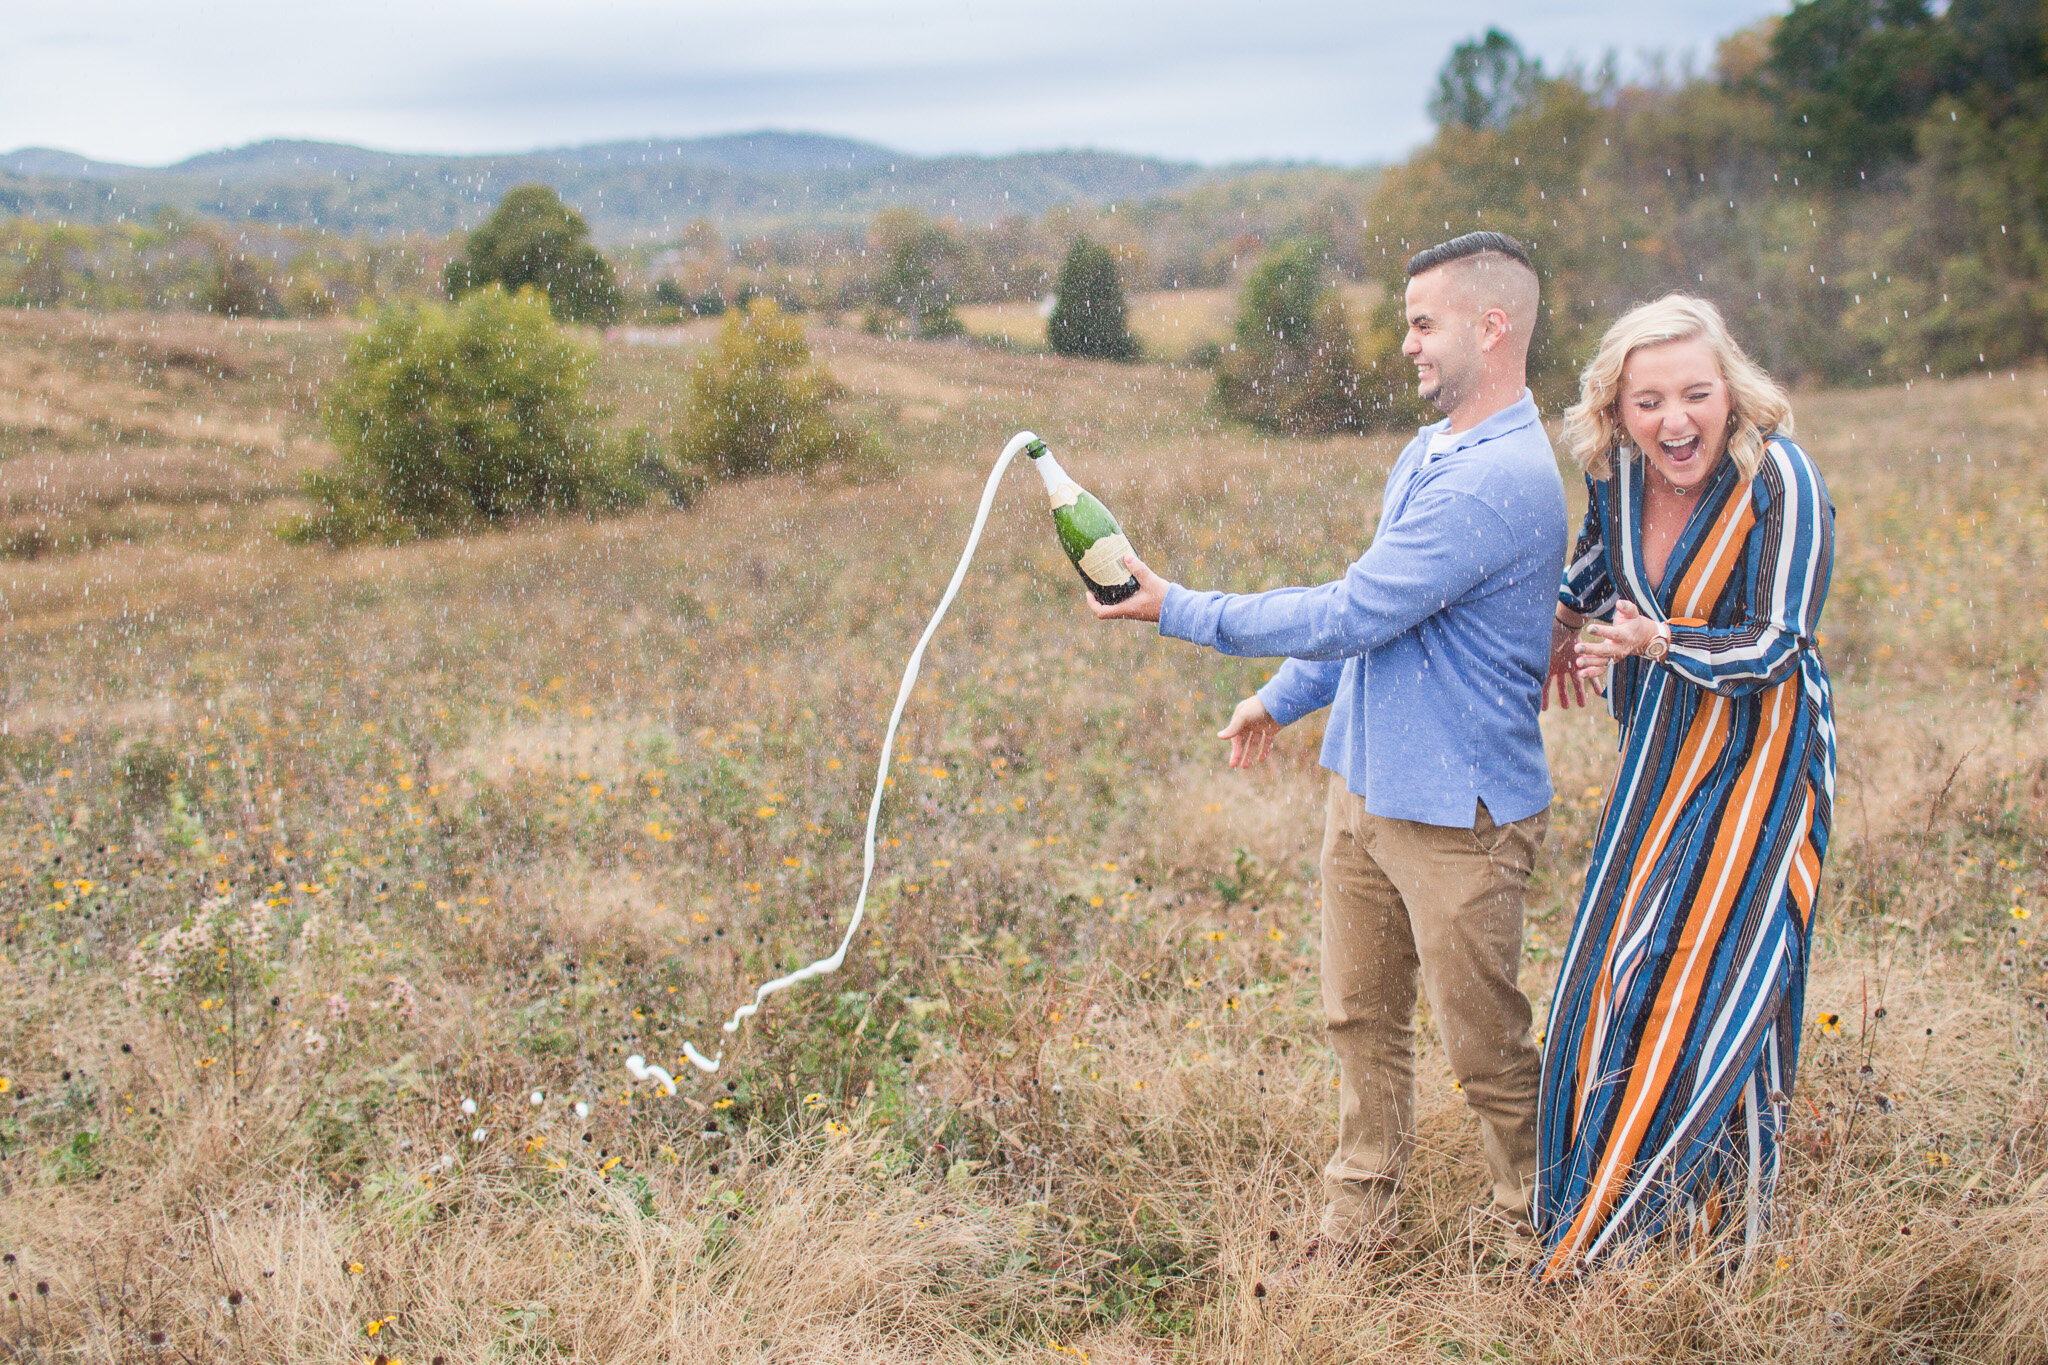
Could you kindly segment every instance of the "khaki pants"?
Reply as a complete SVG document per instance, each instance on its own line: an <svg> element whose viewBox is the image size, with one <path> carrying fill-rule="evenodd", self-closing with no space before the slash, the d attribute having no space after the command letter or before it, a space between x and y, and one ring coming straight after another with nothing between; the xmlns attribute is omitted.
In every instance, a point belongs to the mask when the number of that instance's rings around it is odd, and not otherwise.
<svg viewBox="0 0 2048 1365"><path fill-rule="evenodd" d="M1496 826L1482 803L1472 830L1377 817L1333 774L1321 860L1323 884L1322 987L1328 1031L1341 1068L1338 1146L1326 1169L1325 1235L1351 1238L1390 1213L1414 1144L1414 1040L1418 977L1467 1103L1479 1119L1497 1210L1516 1219L1528 1216L1537 1149L1536 1114L1540 1066L1529 1001L1518 986L1525 890L1548 820L1548 810L1506 826Z"/></svg>

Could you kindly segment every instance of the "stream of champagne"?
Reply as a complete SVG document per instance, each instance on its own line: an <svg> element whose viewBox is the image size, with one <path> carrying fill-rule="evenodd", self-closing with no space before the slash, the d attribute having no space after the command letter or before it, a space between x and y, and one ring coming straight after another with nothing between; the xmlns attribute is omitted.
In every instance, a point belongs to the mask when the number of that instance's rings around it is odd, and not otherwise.
<svg viewBox="0 0 2048 1365"><path fill-rule="evenodd" d="M918 679L924 653L963 583L975 553L1003 474L1018 453L1037 438L1032 432L1022 430L1008 441L988 476L962 555L942 596L906 664L882 745L865 831L863 875L853 912L837 948L831 955L756 987L752 1000L739 1006L721 1028L729 1036L735 1034L743 1020L756 1013L770 996L839 969L861 925L876 860L876 829L894 752L894 740L905 707ZM626 1067L635 1080L658 1082L669 1095L677 1090L671 1073L636 1054L626 1059ZM683 1045L684 1053L699 1072L717 1073L723 1061L724 1045L709 1057L687 1040Z"/></svg>

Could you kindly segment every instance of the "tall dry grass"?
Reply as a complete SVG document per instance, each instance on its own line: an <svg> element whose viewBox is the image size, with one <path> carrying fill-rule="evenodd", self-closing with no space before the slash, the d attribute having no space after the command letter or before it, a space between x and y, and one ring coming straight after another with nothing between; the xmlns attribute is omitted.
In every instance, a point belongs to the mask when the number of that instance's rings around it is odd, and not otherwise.
<svg viewBox="0 0 2048 1365"><path fill-rule="evenodd" d="M1236 310L1236 290L1229 288L1139 291L1128 296L1129 326L1145 357L1175 362L1189 361L1211 347L1229 344ZM1038 299L995 304L962 305L957 312L968 334L1012 348L1040 349L1045 346L1047 322ZM1340 286L1355 326L1361 325L1380 295L1378 285L1350 283Z"/></svg>
<svg viewBox="0 0 2048 1365"><path fill-rule="evenodd" d="M206 424L273 422L277 440L218 455L247 481L185 486L148 534L78 537L91 497L49 499L52 544L0 564L6 655L0 755L0 1077L0 1278L10 1279L0 1330L17 1359L1142 1360L2043 1360L2048 1101L2041 1084L2048 744L2040 703L2048 481L2028 458L2048 419L2041 375L1800 399L1800 423L1838 498L1841 547L1826 647L1839 691L1843 777L1785 1178L1769 1244L1751 1262L1670 1246L1561 1290L1530 1286L1513 1247L1468 1227L1484 1181L1474 1131L1430 1042L1405 1252L1260 1296L1312 1222L1335 1075L1315 1022L1315 735L1291 735L1268 771L1228 774L1208 735L1266 665L1199 656L1087 620L1030 486L1010 486L902 733L871 927L840 976L776 1001L734 1046L728 1070L669 1099L629 1083L619 1061L634 1050L673 1066L760 977L824 951L847 907L878 729L995 449L1020 425L1045 433L1162 568L1190 582L1253 588L1334 575L1368 535L1394 440L1267 441L1213 423L1201 375L814 331L814 343L903 462L890 486L771 480L719 487L691 511L529 526L474 540L330 554L276 542L296 461L318 448L299 382L329 372L342 335L180 322L186 345L240 358L178 398ZM80 425L4 418L0 497L17 498L40 458L128 458L103 432L153 401L138 358L156 320L40 315L0 327L0 412L64 407ZM1530 918L1526 984L1542 1000L1569 924L1613 735L1598 715L1547 721L1560 799ZM602 378L621 421L658 425L688 348L616 346ZM218 936L163 938L197 913Z"/></svg>

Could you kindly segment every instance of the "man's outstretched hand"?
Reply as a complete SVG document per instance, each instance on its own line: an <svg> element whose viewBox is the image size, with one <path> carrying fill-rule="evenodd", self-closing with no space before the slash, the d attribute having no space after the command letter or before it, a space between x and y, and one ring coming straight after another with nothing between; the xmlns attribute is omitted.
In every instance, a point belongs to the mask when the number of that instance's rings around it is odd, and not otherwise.
<svg viewBox="0 0 2048 1365"><path fill-rule="evenodd" d="M1229 722L1218 737L1232 742L1228 765L1233 768L1245 768L1264 760L1283 726L1272 718L1259 698L1255 695L1241 701L1235 708Z"/></svg>
<svg viewBox="0 0 2048 1365"><path fill-rule="evenodd" d="M1150 570L1134 553L1123 556L1123 564L1138 579L1139 591L1115 605L1105 605L1087 593L1087 604L1098 620L1131 620L1147 622L1158 622L1169 583Z"/></svg>

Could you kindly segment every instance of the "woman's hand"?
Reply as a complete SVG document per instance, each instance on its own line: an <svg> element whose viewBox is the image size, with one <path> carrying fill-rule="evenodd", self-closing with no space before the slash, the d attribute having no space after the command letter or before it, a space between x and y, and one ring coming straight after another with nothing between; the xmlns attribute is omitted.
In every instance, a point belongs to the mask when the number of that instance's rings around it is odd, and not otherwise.
<svg viewBox="0 0 2048 1365"><path fill-rule="evenodd" d="M1123 564L1138 580L1139 590L1130 597L1112 605L1106 605L1095 598L1092 592L1087 594L1088 605L1098 620L1131 620L1156 623L1159 619L1168 583L1150 570L1135 554L1125 554Z"/></svg>
<svg viewBox="0 0 2048 1365"><path fill-rule="evenodd" d="M1588 627L1596 638L1579 642L1577 671L1582 678L1590 679L1620 658L1642 653L1661 633L1662 625L1643 616L1633 603L1623 599L1617 603L1612 623L1588 622Z"/></svg>
<svg viewBox="0 0 2048 1365"><path fill-rule="evenodd" d="M1553 685L1558 707L1587 706L1586 679L1577 671L1579 632L1585 623L1582 617L1576 626L1559 617L1554 623L1550 649L1548 670L1541 695L1541 709L1549 710Z"/></svg>
<svg viewBox="0 0 2048 1365"><path fill-rule="evenodd" d="M1272 718L1258 697L1254 695L1238 702L1228 723L1217 737L1232 741L1228 765L1233 768L1246 768L1264 760L1283 726Z"/></svg>

